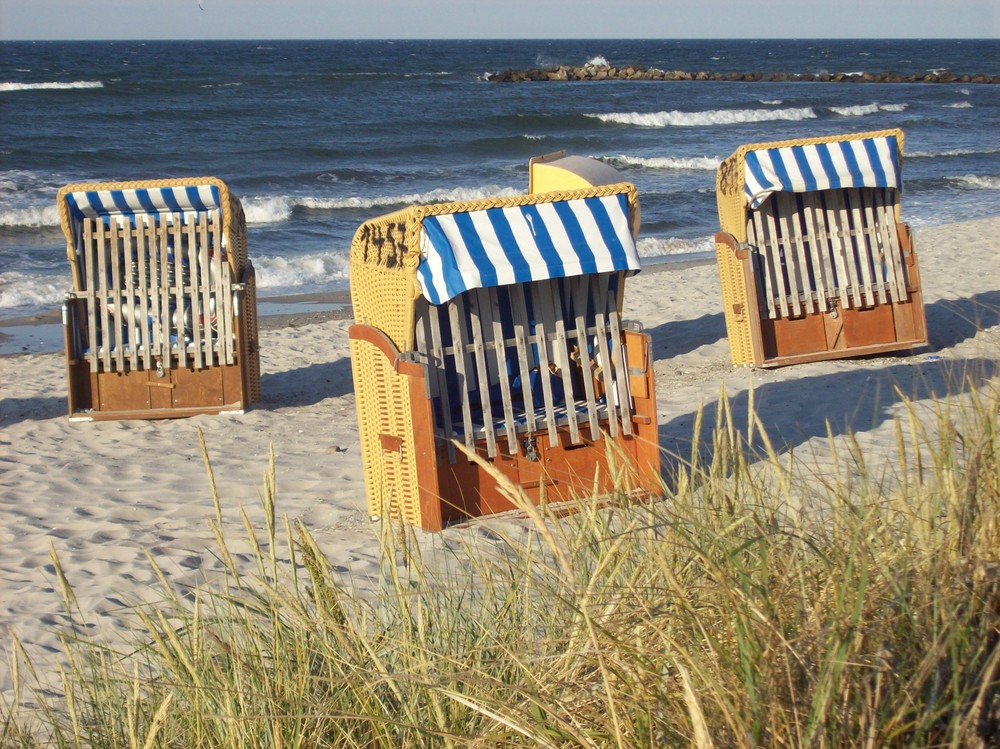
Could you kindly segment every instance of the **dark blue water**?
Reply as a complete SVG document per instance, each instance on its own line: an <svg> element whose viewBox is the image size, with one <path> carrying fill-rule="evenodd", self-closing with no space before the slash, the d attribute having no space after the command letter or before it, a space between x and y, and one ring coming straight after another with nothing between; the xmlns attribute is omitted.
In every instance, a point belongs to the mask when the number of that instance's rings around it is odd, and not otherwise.
<svg viewBox="0 0 1000 749"><path fill-rule="evenodd" d="M488 83L483 76L499 70L604 60L615 65L636 64L668 70L909 73L945 69L958 73L1000 75L1000 41L661 41L522 41L0 42L0 320L57 305L70 281L54 198L58 187L70 182L216 175L243 200L250 226L250 249L262 295L346 288L348 243L360 222L408 204L525 192L528 158L560 150L607 160L639 188L643 212L640 252L646 257L708 251L717 220L714 196L715 169L739 144L900 126L906 134L903 217L916 227L1000 214L1000 85L675 82Z"/></svg>

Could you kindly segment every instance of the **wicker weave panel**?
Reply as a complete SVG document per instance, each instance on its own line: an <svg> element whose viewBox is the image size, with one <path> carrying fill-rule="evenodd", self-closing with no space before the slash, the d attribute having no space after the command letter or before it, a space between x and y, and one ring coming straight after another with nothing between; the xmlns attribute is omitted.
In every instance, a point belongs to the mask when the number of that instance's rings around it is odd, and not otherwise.
<svg viewBox="0 0 1000 749"><path fill-rule="evenodd" d="M412 345L414 300L418 291L415 278L416 257L409 258L405 239L407 225L398 214L365 223L357 232L352 243L350 265L350 280L352 304L356 322L373 326L385 333L400 350L407 350Z"/></svg>
<svg viewBox="0 0 1000 749"><path fill-rule="evenodd" d="M408 523L421 526L421 519L414 445L414 432L410 414L408 380L394 371L391 361L371 343L352 339L349 344L355 388L360 438L366 478L367 504L370 515L404 519ZM399 439L400 448L397 454L386 453L381 439L383 435Z"/></svg>
<svg viewBox="0 0 1000 749"><path fill-rule="evenodd" d="M247 405L257 402L261 397L261 373L259 349L259 334L258 329L255 274L252 265L247 261L248 270L246 287L244 292L246 301L242 327L245 344L241 353L245 357L247 376Z"/></svg>

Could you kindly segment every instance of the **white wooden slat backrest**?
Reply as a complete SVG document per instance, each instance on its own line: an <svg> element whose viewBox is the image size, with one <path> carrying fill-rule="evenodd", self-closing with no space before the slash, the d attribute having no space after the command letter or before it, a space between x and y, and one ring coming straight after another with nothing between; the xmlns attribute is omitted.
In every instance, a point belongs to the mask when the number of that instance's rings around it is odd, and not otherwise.
<svg viewBox="0 0 1000 749"><path fill-rule="evenodd" d="M851 188L807 193L775 193L750 213L747 225L748 244L754 248L756 267L762 296L761 307L771 319L793 317L829 311L834 303L846 308L862 309L907 299L907 282L891 196L886 188Z"/></svg>
<svg viewBox="0 0 1000 749"><path fill-rule="evenodd" d="M435 432L441 439L470 445L484 439L488 456L495 457L501 445L512 454L524 451L521 436L542 432L553 446L560 444L559 430L565 428L572 444L583 444L582 424L592 441L599 438L602 428L613 436L632 433L632 412L618 306L619 274L595 274L467 291L440 305L433 305L422 299L417 302L415 348L428 367L428 396L434 400Z"/></svg>
<svg viewBox="0 0 1000 749"><path fill-rule="evenodd" d="M233 279L222 246L221 218L218 211L195 214L126 217L106 220L83 217L80 232L83 288L76 295L84 300L86 333L82 336L92 372L153 367L154 360L164 367L193 365L196 369L235 362Z"/></svg>

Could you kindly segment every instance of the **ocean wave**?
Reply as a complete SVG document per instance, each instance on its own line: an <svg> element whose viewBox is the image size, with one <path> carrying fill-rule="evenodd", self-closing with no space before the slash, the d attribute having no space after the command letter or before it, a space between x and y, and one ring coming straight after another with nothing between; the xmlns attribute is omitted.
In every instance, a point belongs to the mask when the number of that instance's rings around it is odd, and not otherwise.
<svg viewBox="0 0 1000 749"><path fill-rule="evenodd" d="M295 205L294 200L286 197L250 197L241 200L247 224L263 224L278 223L288 220L291 216Z"/></svg>
<svg viewBox="0 0 1000 749"><path fill-rule="evenodd" d="M53 200L51 205L9 209L0 211L0 226L10 228L19 227L32 228L53 227L61 225L58 210Z"/></svg>
<svg viewBox="0 0 1000 749"><path fill-rule="evenodd" d="M367 197L352 196L341 198L329 198L274 196L254 196L241 199L248 225L276 224L289 220L296 208L323 211L376 209L408 205L485 199L495 197L512 197L522 194L523 190L493 185L475 188L434 189L427 192ZM18 227L27 228L59 227L60 223L58 208L53 200L45 203L26 207L4 208L0 200L0 227L14 228ZM6 185L0 180L0 197L5 191Z"/></svg>
<svg viewBox="0 0 1000 749"><path fill-rule="evenodd" d="M241 87L247 84L243 82L227 82L229 83L209 84L204 84L199 87L205 89L228 88L232 88Z"/></svg>
<svg viewBox="0 0 1000 749"><path fill-rule="evenodd" d="M673 111L664 111L651 113L623 112L599 114L595 113L584 115L607 123L659 128L668 127L693 127L717 125L726 125L772 121L799 121L817 118L816 112L810 107L801 108L771 109L711 110L693 112Z"/></svg>
<svg viewBox="0 0 1000 749"><path fill-rule="evenodd" d="M705 237L697 239L670 237L643 237L638 240L637 247L639 256L648 258L712 252L716 251L713 237Z"/></svg>
<svg viewBox="0 0 1000 749"><path fill-rule="evenodd" d="M30 90L58 90L81 89L92 89L103 88L103 83L100 81L77 81L73 82L53 82L33 83L11 82L0 82L0 92L6 92Z"/></svg>
<svg viewBox="0 0 1000 749"><path fill-rule="evenodd" d="M587 66L609 68L610 64L606 58L602 55L597 55L589 60L584 64Z"/></svg>
<svg viewBox="0 0 1000 749"><path fill-rule="evenodd" d="M969 108L973 108L974 105L969 102L965 101L964 102L960 102L943 105L945 109L946 108L961 109Z"/></svg>
<svg viewBox="0 0 1000 749"><path fill-rule="evenodd" d="M908 105L904 103L898 104L880 104L876 102L871 104L850 106L851 107L829 107L830 111L836 114L844 117L865 116L881 112L902 112L906 110Z"/></svg>
<svg viewBox="0 0 1000 749"><path fill-rule="evenodd" d="M273 256L254 256L253 261L256 278L257 288L270 290L329 284L333 282L341 282L348 278L349 258L343 253L328 252L310 255L289 257Z"/></svg>
<svg viewBox="0 0 1000 749"><path fill-rule="evenodd" d="M956 183L962 188L973 189L1000 190L1000 176L990 175L983 176L979 175L964 175L953 178Z"/></svg>
<svg viewBox="0 0 1000 749"><path fill-rule="evenodd" d="M611 157L605 160L615 166L621 167L666 170L678 170L713 171L717 170L721 163L721 159L710 157L641 157L622 155L621 156Z"/></svg>
<svg viewBox="0 0 1000 749"><path fill-rule="evenodd" d="M270 291L337 284L341 285L348 278L349 258L345 252L331 252L285 257L254 254L253 259L257 288ZM61 305L67 291L71 288L72 282L68 273L58 276L26 273L17 271L0 272L0 311L6 313L6 317L34 314L44 309Z"/></svg>
<svg viewBox="0 0 1000 749"><path fill-rule="evenodd" d="M477 200L496 197L515 197L523 192L511 187L501 187L494 185L476 188L439 188L427 192L365 197L353 196L338 198L292 197L250 197L242 200L248 224L278 223L289 219L296 208L321 211L359 210L432 203Z"/></svg>
<svg viewBox="0 0 1000 749"><path fill-rule="evenodd" d="M0 272L0 310L24 309L26 314L31 314L43 308L61 305L66 293L71 287L71 279L68 273L64 276L30 275L15 271Z"/></svg>
<svg viewBox="0 0 1000 749"><path fill-rule="evenodd" d="M934 152L926 151L920 151L908 152L904 155L909 159L916 158L930 158L953 157L979 155L994 155L1000 153L1000 149L951 149L947 150Z"/></svg>

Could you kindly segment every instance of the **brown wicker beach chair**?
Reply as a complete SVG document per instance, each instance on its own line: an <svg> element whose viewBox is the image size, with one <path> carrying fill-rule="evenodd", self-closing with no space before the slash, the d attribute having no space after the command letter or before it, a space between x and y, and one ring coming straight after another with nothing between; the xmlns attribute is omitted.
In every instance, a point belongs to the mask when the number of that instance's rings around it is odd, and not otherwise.
<svg viewBox="0 0 1000 749"><path fill-rule="evenodd" d="M722 231L715 238L728 336L733 364L773 366L910 349L928 343L917 257L908 227L900 221L900 204L903 132L892 130L742 146L718 168L717 199Z"/></svg>
<svg viewBox="0 0 1000 749"><path fill-rule="evenodd" d="M351 251L351 293L356 322L350 329L350 345L369 511L373 516L396 517L424 529L437 530L450 521L513 509L514 505L501 489L497 474L521 488L534 503L599 496L616 488L650 490L659 486L659 455L649 337L620 320L625 277L638 268L633 229L637 200L634 186L621 184L492 200L416 206L368 221L356 232ZM471 460L466 451L482 458L490 471Z"/></svg>
<svg viewBox="0 0 1000 749"><path fill-rule="evenodd" d="M133 182L69 184L59 191L57 198L74 284L64 305L69 414L74 419L137 419L182 417L197 414L241 411L260 398L260 380L254 270L247 254L246 227L241 205L221 180L209 178Z"/></svg>

